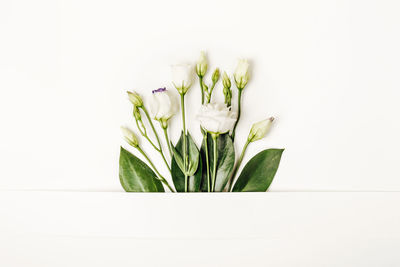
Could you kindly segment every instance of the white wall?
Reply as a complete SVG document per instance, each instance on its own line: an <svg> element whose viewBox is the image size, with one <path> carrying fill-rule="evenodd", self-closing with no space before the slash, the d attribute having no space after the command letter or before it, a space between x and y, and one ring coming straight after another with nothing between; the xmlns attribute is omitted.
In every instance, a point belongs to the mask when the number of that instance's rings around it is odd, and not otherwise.
<svg viewBox="0 0 400 267"><path fill-rule="evenodd" d="M13 267L74 266L241 266L399 266L400 258L397 252L400 242L399 192L281 192L242 194L124 194L118 180L118 153L122 140L118 126L132 123L131 104L127 101L125 91L133 88L147 97L152 89L165 86L171 89L169 65L182 61L195 62L200 50L207 50L211 65L231 72L238 57L250 58L253 68L251 81L245 90L243 119L239 125L237 150L241 148L252 123L272 115L277 118L275 126L267 138L250 146L245 161L263 148L272 147L286 148L271 191L400 191L398 160L400 128L398 123L400 91L399 75L400 71L399 2L394 0L268 1L242 0L97 1L91 0L1 0L0 8L0 265ZM199 104L200 89L197 84L189 92L188 114L191 133L200 141L198 122L194 120ZM173 139L177 139L180 121L178 116L172 121ZM86 192L62 192L78 189ZM221 86L216 89L221 99ZM85 191L117 191L121 192L89 192Z"/></svg>
<svg viewBox="0 0 400 267"><path fill-rule="evenodd" d="M118 127L131 121L130 106L125 94L126 89L134 89L147 96L151 90L163 86L171 87L169 65L181 61L195 62L201 49L207 50L212 65L232 72L237 57L250 58L253 68L252 79L244 94L244 111L238 134L239 150L252 123L271 115L278 117L274 129L267 138L251 146L245 160L264 147L286 147L276 179L271 187L271 191L300 190L400 190L398 159L400 128L398 123L400 88L398 76L400 69L399 5L397 1L289 1L210 1L88 1L34 1L18 0L0 2L0 112L1 116L0 161L0 189L34 189L121 190L118 179L118 161L119 145L123 144ZM197 84L190 92L189 118L193 119L198 107L199 89ZM190 129L200 143L197 121L191 120ZM180 121L178 116L173 123L176 139Z"/></svg>

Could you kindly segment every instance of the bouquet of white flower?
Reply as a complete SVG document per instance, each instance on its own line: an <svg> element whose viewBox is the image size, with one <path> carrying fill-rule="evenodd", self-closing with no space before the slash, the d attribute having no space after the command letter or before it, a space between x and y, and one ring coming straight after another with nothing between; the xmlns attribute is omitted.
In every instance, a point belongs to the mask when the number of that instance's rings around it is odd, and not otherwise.
<svg viewBox="0 0 400 267"><path fill-rule="evenodd" d="M140 95L135 92L128 92L128 97L133 106L133 115L139 132L161 156L171 175L174 187L164 177L141 147L138 139L134 132L125 126L121 128L125 139L127 143L138 150L146 160L150 166L125 149L121 147L119 166L119 176L122 187L128 192L165 192L163 185L173 192L265 192L271 184L279 165L283 149L265 149L250 159L236 180L236 174L242 162L246 150L249 144L264 137L269 130L275 118L271 117L254 124L251 129L246 142L238 159L236 161L234 144L235 132L240 118L242 93L249 80L249 65L247 60L239 60L237 67L233 76L238 92L237 112L233 111L231 105L232 96L231 81L227 73L223 73L222 78L224 103L215 103L211 102L213 91L220 77L220 72L218 68L213 72L211 85L207 86L204 80L209 65L203 51L196 65L196 72L199 79L201 94L201 108L197 116L203 137L200 150L186 128L185 107L185 96L193 81L192 65L181 64L172 66L172 77L174 86L180 94L180 103L183 129L179 140L175 145L171 142L168 133L169 119L178 112L179 108L177 103L166 88L161 88L152 91L152 98L149 106L150 112L146 108ZM152 119L159 122L162 129L169 154L164 151L157 131L153 124ZM155 137L155 141L149 137L142 115L143 114Z"/></svg>

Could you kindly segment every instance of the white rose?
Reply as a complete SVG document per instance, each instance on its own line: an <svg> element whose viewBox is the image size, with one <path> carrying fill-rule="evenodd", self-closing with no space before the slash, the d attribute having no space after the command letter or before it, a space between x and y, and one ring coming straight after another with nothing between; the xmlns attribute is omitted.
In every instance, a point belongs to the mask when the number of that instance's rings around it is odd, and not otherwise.
<svg viewBox="0 0 400 267"><path fill-rule="evenodd" d="M248 141L251 142L258 140L264 137L269 131L274 120L273 116L269 118L264 120L256 123L254 124L253 125L251 129L248 137Z"/></svg>
<svg viewBox="0 0 400 267"><path fill-rule="evenodd" d="M233 128L236 121L236 113L230 110L225 104L221 103L210 103L205 105L202 105L199 113L197 117L200 122L201 126L206 130L211 133L215 133L220 134L228 132Z"/></svg>
<svg viewBox="0 0 400 267"><path fill-rule="evenodd" d="M152 97L150 103L150 111L154 119L162 122L166 122L178 111L178 107L176 99L173 96L166 88L160 88L152 91Z"/></svg>
<svg viewBox="0 0 400 267"><path fill-rule="evenodd" d="M172 66L172 76L173 84L180 94L185 94L190 87L192 82L193 70L192 66L189 64L178 64Z"/></svg>
<svg viewBox="0 0 400 267"><path fill-rule="evenodd" d="M238 64L234 73L234 78L238 89L243 89L246 85L248 83L249 77L249 64L247 60L245 59L240 59L238 62Z"/></svg>

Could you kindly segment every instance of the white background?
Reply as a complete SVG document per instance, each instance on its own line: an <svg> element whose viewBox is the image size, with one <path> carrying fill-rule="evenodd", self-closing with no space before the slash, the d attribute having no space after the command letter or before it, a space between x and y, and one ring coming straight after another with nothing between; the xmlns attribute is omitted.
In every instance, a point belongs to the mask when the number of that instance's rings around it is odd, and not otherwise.
<svg viewBox="0 0 400 267"><path fill-rule="evenodd" d="M251 60L252 75L243 97L244 109L237 136L236 150L240 151L252 123L271 115L277 118L273 129L266 139L250 145L245 161L257 152L268 147L285 148L280 168L269 191L400 191L398 160L400 128L398 121L400 92L400 70L399 3L395 1L339 1L296 1L292 0L276 1L227 0L181 1L52 1L2 0L0 4L0 188L3 192L2 211L3 233L19 234L1 243L9 254L7 266L27 266L25 261L17 261L17 255L26 255L28 249L19 252L17 244L29 244L39 240L45 251L54 242L67 251L83 243L89 247L97 242L86 236L87 240L58 238L56 234L83 236L81 228L66 228L44 223L60 205L71 211L61 218L73 221L83 216L87 222L82 227L95 224L95 219L76 203L68 205L76 196L38 192L25 194L6 190L122 191L118 179L118 152L122 142L119 126L125 124L132 125L131 106L126 97L126 90L138 90L146 99L153 89L164 86L173 90L170 81L170 64L182 62L195 63L201 50L206 50L212 69L217 66L231 74L239 57ZM395 204L399 202L399 193L346 193L304 193L275 193L254 199L244 199L238 212L245 212L248 205L266 205L253 216L226 217L226 224L253 227L252 222L245 217L268 224L271 204L276 217L303 223L283 226L276 220L269 225L277 232L257 227L258 235L244 227L235 232L234 227L214 238L238 238L224 243L224 254L237 253L238 261L232 260L230 265L247 262L263 266L265 251L258 246L272 247L275 266L312 266L313 260L305 261L303 256L339 233L345 247L332 245L328 250L342 252L346 248L361 254L354 262L341 257L326 264L323 253L313 261L316 266L399 266L399 258L391 251L399 244L398 217ZM137 223L155 225L158 199L144 197L140 202L135 195L123 201L124 193L77 193L81 202L94 201L94 207L99 208L103 201L109 205L103 212L115 211L96 234L117 235L112 229L121 227L121 233ZM197 84L188 93L188 118L191 132L200 144L199 124L194 118L199 106L200 89ZM140 244L153 239L145 235L139 238L133 234L130 238L113 240L117 246L137 246L143 255L153 256ZM173 214L182 206L203 203L200 198L186 199L173 198L166 209ZM321 218L336 218L335 227L327 240L322 233L330 233L328 228L303 228L313 221L329 224ZM56 259L41 258L39 253L30 252L32 266L55 266ZM230 204L226 197L210 199L205 196L204 204L212 210ZM139 223L135 217L128 217L130 224L119 224L123 214L133 212L137 202L142 203ZM308 230L307 234L296 240L297 246L283 246L293 240L286 227L292 227L293 232ZM178 241L155 241L158 253L165 244L177 249L186 248ZM333 213L323 213L327 199L344 199L348 202L329 206ZM201 232L196 236L181 235L178 227L170 229L171 235L180 238L200 238ZM172 121L173 139L177 140L180 121L178 116ZM203 222L210 214L201 209L196 220L180 222ZM217 267L227 265L214 252L209 255ZM129 259L128 254L109 254L109 259ZM200 250L208 244L191 240L193 247ZM243 254L233 248L236 244L247 244ZM106 247L98 248L92 253L105 255ZM358 233L344 229L364 225ZM28 209L23 203L31 201L39 204ZM368 217L376 212L381 218L379 222ZM360 210L365 211L347 220L348 215ZM373 264L381 257L385 257L389 262ZM221 98L221 84L215 89ZM39 219L29 223L39 212ZM166 214L164 219L177 221ZM221 247L212 243L210 249ZM185 267L187 262L175 261ZM41 203L44 198L52 205ZM304 205L292 207L298 201ZM236 212L231 206L226 212ZM189 258L196 255L187 251ZM142 233L151 233L148 227ZM371 242L375 245L362 248ZM201 261L201 266L211 266Z"/></svg>

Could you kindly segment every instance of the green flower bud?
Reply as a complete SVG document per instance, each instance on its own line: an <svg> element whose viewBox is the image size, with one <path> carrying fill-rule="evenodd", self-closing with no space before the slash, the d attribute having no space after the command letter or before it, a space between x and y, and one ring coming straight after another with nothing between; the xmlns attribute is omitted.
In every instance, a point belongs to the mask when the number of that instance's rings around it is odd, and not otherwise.
<svg viewBox="0 0 400 267"><path fill-rule="evenodd" d="M224 88L228 88L228 90L231 86L231 82L229 77L225 71L224 72L222 76L222 81Z"/></svg>
<svg viewBox="0 0 400 267"><path fill-rule="evenodd" d="M238 89L241 90L245 87L249 80L249 65L248 61L244 59L240 59L236 68L234 75L235 82Z"/></svg>
<svg viewBox="0 0 400 267"><path fill-rule="evenodd" d="M225 100L225 104L229 107L231 106L232 92L232 90L226 87L224 87L223 90L223 92Z"/></svg>
<svg viewBox="0 0 400 267"><path fill-rule="evenodd" d="M137 107L142 107L143 105L143 101L139 94L135 92L133 92L127 91L129 99L132 104Z"/></svg>
<svg viewBox="0 0 400 267"><path fill-rule="evenodd" d="M253 142L263 138L267 133L270 129L273 121L275 119L272 117L269 118L264 120L256 123L254 124L253 125L251 129L249 134L248 139L249 142Z"/></svg>
<svg viewBox="0 0 400 267"><path fill-rule="evenodd" d="M207 70L208 66L207 59L204 51L201 51L199 59L197 62L196 67L196 72L199 77L203 77L205 74Z"/></svg>
<svg viewBox="0 0 400 267"><path fill-rule="evenodd" d="M135 105L133 112L133 113L135 120L140 121L141 121L141 116L139 108L136 106Z"/></svg>
<svg viewBox="0 0 400 267"><path fill-rule="evenodd" d="M214 84L217 83L218 79L219 81L220 76L220 72L218 68L216 68L212 76L212 81Z"/></svg>
<svg viewBox="0 0 400 267"><path fill-rule="evenodd" d="M125 139L127 143L136 148L137 147L139 147L139 143L138 139L134 133L133 131L126 127L121 127L121 130L123 134L124 138Z"/></svg>

